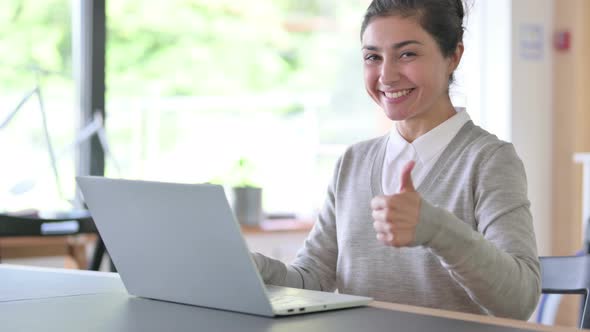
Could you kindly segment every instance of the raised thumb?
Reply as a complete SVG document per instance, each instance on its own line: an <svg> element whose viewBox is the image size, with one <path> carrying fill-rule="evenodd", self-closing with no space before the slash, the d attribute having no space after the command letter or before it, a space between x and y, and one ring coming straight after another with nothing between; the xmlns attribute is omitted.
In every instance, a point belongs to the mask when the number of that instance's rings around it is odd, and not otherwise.
<svg viewBox="0 0 590 332"><path fill-rule="evenodd" d="M399 192L401 193L406 192L414 192L415 190L411 176L411 173L415 165L415 161L412 160L407 163L406 164L403 168L402 170L400 182L400 188Z"/></svg>

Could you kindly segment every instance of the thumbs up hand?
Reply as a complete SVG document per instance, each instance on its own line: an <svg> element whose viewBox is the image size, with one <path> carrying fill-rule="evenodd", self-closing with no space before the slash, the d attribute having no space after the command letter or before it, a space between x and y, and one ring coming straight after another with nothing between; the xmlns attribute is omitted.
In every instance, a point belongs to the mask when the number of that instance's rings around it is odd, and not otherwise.
<svg viewBox="0 0 590 332"><path fill-rule="evenodd" d="M402 170L399 193L390 196L384 195L374 197L371 202L372 214L374 221L373 226L377 234L377 239L384 244L390 246L399 247L410 246L415 240L416 230L419 220L419 215L421 200L421 196L415 190L411 176L411 172L415 165L415 161L411 161L406 164Z"/></svg>

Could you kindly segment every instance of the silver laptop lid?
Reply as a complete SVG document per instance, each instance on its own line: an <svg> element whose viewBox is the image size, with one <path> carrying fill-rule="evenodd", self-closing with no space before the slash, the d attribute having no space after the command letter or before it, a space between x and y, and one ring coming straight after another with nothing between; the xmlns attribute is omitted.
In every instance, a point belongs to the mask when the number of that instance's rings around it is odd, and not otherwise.
<svg viewBox="0 0 590 332"><path fill-rule="evenodd" d="M204 184L179 184L155 182L111 179L100 177L76 177L98 230L129 293L143 297L269 316L274 315L264 287L221 186Z"/></svg>

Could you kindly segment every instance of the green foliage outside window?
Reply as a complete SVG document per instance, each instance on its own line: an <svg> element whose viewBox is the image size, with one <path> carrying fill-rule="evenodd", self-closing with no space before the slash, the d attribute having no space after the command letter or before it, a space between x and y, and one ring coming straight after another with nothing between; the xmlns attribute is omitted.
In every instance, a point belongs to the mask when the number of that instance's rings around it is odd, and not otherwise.
<svg viewBox="0 0 590 332"><path fill-rule="evenodd" d="M112 160L107 160L106 176L158 179L172 181L204 182L216 177L223 183L258 185L265 188L270 209L309 210L316 192L323 194L325 173L330 174L334 156L322 156L322 176L312 177L318 142L347 143L366 127L348 110L358 110L352 91L362 91L357 74L360 67L358 28L365 2L342 0L173 0L162 1L106 0L107 23L106 82L107 131L113 152L122 167L122 173L114 172ZM72 0L2 0L0 6L0 95L11 103L35 86L35 76L31 68L40 68L49 72L41 76L52 139L59 150L73 140L77 118L72 69ZM35 149L40 164L47 163L43 141L28 142L40 131L29 122L40 119L35 113L36 103L31 104L10 126L23 137L15 141L11 135L6 141L27 151ZM56 196L50 174L40 174L47 184L37 186L33 197L21 197L19 202L36 207L57 205L46 198ZM60 165L62 188L73 188L74 161L71 155L63 158ZM8 173L17 180L31 175L16 162ZM231 168L239 156L248 156L249 165ZM36 165L28 151L18 163ZM17 196L13 201L3 201L10 209L18 208ZM245 106L239 98L246 96L256 101ZM214 107L201 106L209 99L200 97L212 97ZM7 187L19 181L7 179ZM298 174L286 179L283 174ZM311 179L307 183L297 178ZM336 101L326 102L328 96Z"/></svg>
<svg viewBox="0 0 590 332"><path fill-rule="evenodd" d="M35 79L33 72L34 68L40 68L54 73L50 75L43 75L46 79L45 83L63 89L71 89L72 68L71 63L71 22L70 17L71 9L69 1L59 0L6 0L0 2L0 52L2 56L0 60L0 90L4 93L20 93L32 87Z"/></svg>
<svg viewBox="0 0 590 332"><path fill-rule="evenodd" d="M107 96L143 96L234 95L278 91L314 91L325 88L334 78L338 59L330 58L343 43L324 27L316 30L288 31L286 22L319 18L333 21L338 14L354 6L349 2L329 0L318 1L278 0L171 0L165 1L109 0L107 6ZM71 89L71 2L62 0L8 0L0 2L0 52L4 55L0 65L0 88L4 91L20 91L30 86L32 79L30 68L34 66L64 75L48 75L45 84Z"/></svg>

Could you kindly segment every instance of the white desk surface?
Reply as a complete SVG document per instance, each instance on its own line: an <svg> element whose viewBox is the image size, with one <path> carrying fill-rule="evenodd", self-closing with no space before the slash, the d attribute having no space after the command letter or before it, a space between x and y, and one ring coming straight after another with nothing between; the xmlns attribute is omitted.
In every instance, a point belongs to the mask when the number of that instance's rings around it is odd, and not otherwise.
<svg viewBox="0 0 590 332"><path fill-rule="evenodd" d="M269 318L173 303L144 299L128 295L117 274L110 273L24 267L0 265L0 330L13 332L28 331L97 331L131 332L140 331L315 331L339 332L404 331L502 332L523 331L579 331L578 329L539 325L526 322L395 304L377 302L365 307L279 318Z"/></svg>
<svg viewBox="0 0 590 332"><path fill-rule="evenodd" d="M4 302L20 300L59 297L112 292L116 292L125 293L126 291L118 275L114 273L58 269L39 268L0 264L0 302Z"/></svg>

